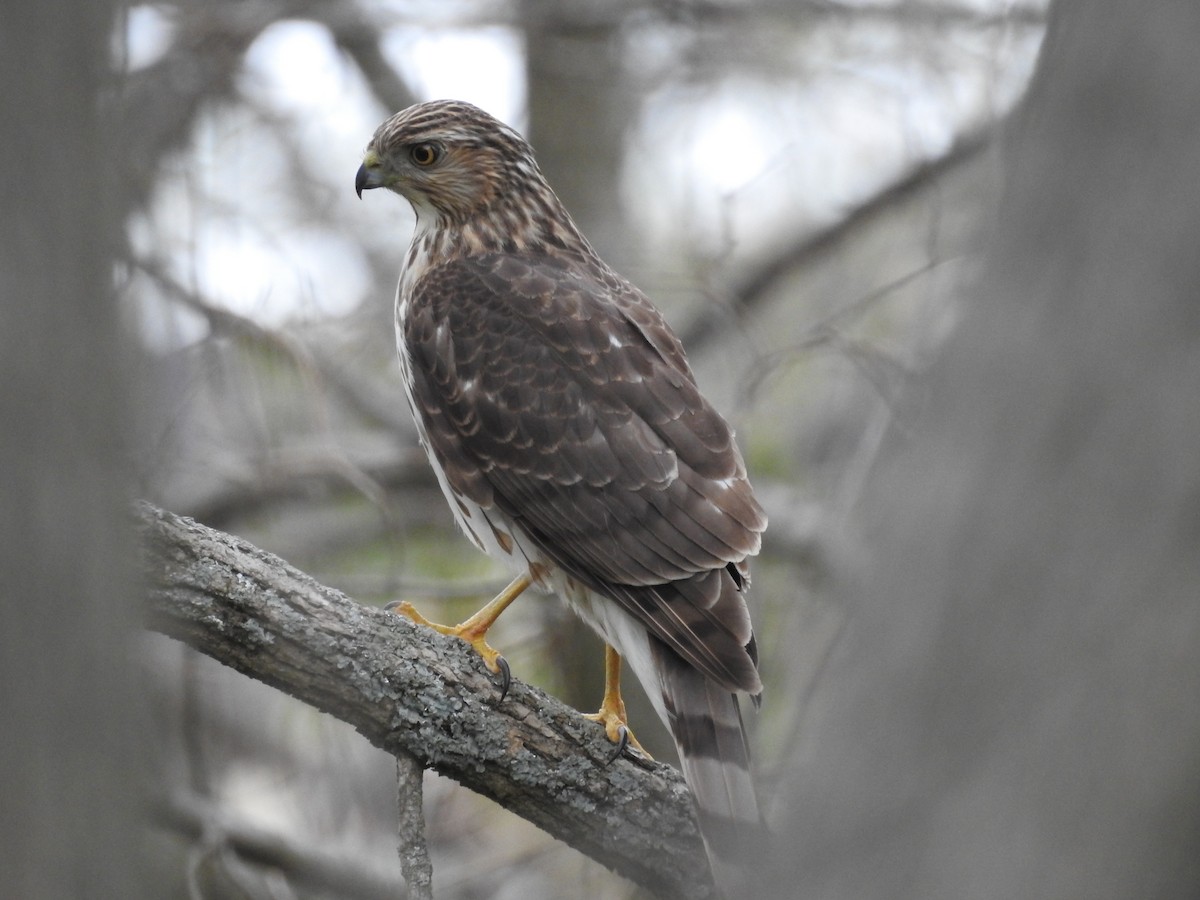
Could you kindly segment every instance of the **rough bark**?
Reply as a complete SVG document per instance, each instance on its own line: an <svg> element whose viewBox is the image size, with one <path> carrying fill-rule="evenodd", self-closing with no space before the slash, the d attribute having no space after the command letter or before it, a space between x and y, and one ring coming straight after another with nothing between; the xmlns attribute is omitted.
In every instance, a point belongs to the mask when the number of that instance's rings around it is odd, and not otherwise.
<svg viewBox="0 0 1200 900"><path fill-rule="evenodd" d="M375 746L395 755L405 754L495 801L600 862L664 897L707 897L712 890L690 796L680 774L666 765L623 758L607 765L613 749L599 728L537 689L515 680L503 701L481 660L462 642L419 627L402 617L357 603L246 542L143 503L137 509L148 589L147 626L184 642L231 667L350 723Z"/></svg>
<svg viewBox="0 0 1200 900"><path fill-rule="evenodd" d="M406 885L412 900L433 900L432 878L432 867L425 835L423 803L423 783L424 767L411 755L401 754L396 756L397 768L397 791L399 818L399 855Z"/></svg>

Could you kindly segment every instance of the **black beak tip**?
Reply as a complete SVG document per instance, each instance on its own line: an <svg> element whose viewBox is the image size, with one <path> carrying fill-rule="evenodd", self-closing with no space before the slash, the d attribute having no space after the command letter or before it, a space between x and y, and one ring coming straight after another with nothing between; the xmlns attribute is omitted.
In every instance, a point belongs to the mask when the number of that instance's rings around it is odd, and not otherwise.
<svg viewBox="0 0 1200 900"><path fill-rule="evenodd" d="M365 165L360 165L355 178L355 186L356 194L360 199L368 178L368 173Z"/></svg>

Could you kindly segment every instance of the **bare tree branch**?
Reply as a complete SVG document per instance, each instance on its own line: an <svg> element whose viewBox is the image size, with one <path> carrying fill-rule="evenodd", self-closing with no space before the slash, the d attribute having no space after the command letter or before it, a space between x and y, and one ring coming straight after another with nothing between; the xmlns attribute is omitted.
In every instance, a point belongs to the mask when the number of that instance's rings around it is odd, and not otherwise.
<svg viewBox="0 0 1200 900"><path fill-rule="evenodd" d="M515 680L503 702L481 661L461 642L418 627L401 617L358 604L244 541L143 503L136 508L148 585L147 626L182 641L229 666L350 723L374 745L394 755L406 754L488 797L598 861L664 897L709 897L713 891L689 793L680 774L666 765L623 758L607 765L612 749L600 729L539 690Z"/></svg>
<svg viewBox="0 0 1200 900"><path fill-rule="evenodd" d="M236 75L246 50L267 26L275 21L280 11L275 3L203 3L180 9L179 35L170 52L148 67L124 76L111 100L110 115L119 122L122 139L121 154L114 159L121 167L121 177L136 207L145 204L153 191L161 163L169 154L185 145L200 111L236 94Z"/></svg>
<svg viewBox="0 0 1200 900"><path fill-rule="evenodd" d="M413 900L432 900L432 868L425 835L423 804L423 780L424 770L418 760L407 754L398 754L396 758L397 768L397 779L399 856L405 881Z"/></svg>
<svg viewBox="0 0 1200 900"><path fill-rule="evenodd" d="M364 16L360 21L330 23L332 34L339 48L348 55L366 79L375 97L385 109L390 111L399 110L417 102L418 98L385 57L380 44L381 30L378 24L371 22Z"/></svg>
<svg viewBox="0 0 1200 900"><path fill-rule="evenodd" d="M721 0L703 0L684 3L677 0L660 0L653 5L672 18L707 25L727 26L752 21L766 21L777 24L788 24L817 19L841 19L854 22L871 21L893 22L908 28L953 26L973 28L1044 27L1046 22L1045 3L1013 3L998 11L980 9L968 4L961 5L938 2L839 2L835 0L809 0L803 3L792 0L772 0L751 5Z"/></svg>
<svg viewBox="0 0 1200 900"><path fill-rule="evenodd" d="M259 511L271 504L311 495L314 490L337 491L347 487L370 500L384 513L390 515L391 509L385 495L390 490L408 490L424 487L434 488L436 483L429 476L427 462L417 449L397 451L378 458L363 459L319 448L276 453L271 459L254 460L252 469L243 476L231 477L225 483L203 495L185 502L187 514L219 524Z"/></svg>
<svg viewBox="0 0 1200 900"><path fill-rule="evenodd" d="M791 273L842 244L893 206L914 196L943 176L969 162L990 146L994 136L1000 133L1002 126L994 124L961 138L942 156L916 165L882 187L874 194L850 210L837 222L802 238L762 264L731 290L728 303L708 307L683 331L683 344L695 353L703 344L722 335L730 320L746 315L766 299L772 289Z"/></svg>
<svg viewBox="0 0 1200 900"><path fill-rule="evenodd" d="M235 853L238 858L284 873L288 879L304 886L351 900L396 900L406 895L398 872L389 877L380 868L378 861L368 858L340 859L323 846L301 843L232 817L225 811L194 794L181 793L156 801L151 811L154 822L195 842L211 841L213 845L207 852Z"/></svg>

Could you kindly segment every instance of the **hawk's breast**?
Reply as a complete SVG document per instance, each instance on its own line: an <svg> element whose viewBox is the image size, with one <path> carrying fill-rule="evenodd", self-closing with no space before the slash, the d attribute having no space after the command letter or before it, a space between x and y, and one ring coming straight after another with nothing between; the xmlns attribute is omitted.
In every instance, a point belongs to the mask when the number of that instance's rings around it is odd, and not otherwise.
<svg viewBox="0 0 1200 900"><path fill-rule="evenodd" d="M435 427L422 405L415 398L412 354L406 339L405 321L411 312L411 287L420 277L409 277L412 270L421 271L420 260L409 257L416 265L405 269L398 286L395 304L395 325L399 362L407 401L417 429L419 443L424 451L457 525L476 547L516 572L529 571L539 585L543 580L539 575L552 567L503 512L490 505L486 508L474 499L453 485L447 471L447 462L436 452L434 443L429 438L429 427Z"/></svg>

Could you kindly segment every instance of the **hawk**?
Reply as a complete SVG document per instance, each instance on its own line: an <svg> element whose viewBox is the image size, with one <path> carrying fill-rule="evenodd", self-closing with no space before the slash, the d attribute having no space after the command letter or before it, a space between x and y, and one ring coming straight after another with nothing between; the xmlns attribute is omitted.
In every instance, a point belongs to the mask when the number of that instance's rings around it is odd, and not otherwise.
<svg viewBox="0 0 1200 900"><path fill-rule="evenodd" d="M437 101L411 106L378 126L355 178L356 192L385 187L410 201L417 222L396 293L395 324L406 393L423 446L458 525L475 545L509 566L516 577L504 592L464 624L438 629L468 639L507 683L508 666L483 638L498 614L529 586L556 592L606 641L606 689L598 720L622 750L630 737L619 692L620 659L628 662L676 740L685 778L694 794L714 877L727 892L738 885L738 861L760 823L737 693L761 696L756 649L745 597L767 519L751 488L732 429L700 392L680 342L648 298L600 259L543 177L528 143L514 130L467 102ZM399 611L430 625L405 603Z"/></svg>

